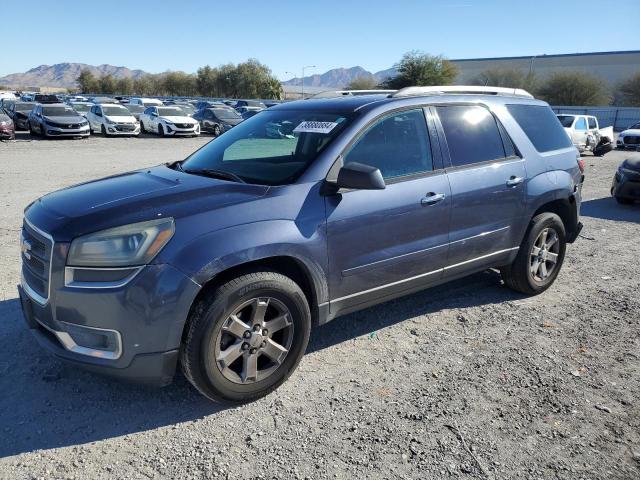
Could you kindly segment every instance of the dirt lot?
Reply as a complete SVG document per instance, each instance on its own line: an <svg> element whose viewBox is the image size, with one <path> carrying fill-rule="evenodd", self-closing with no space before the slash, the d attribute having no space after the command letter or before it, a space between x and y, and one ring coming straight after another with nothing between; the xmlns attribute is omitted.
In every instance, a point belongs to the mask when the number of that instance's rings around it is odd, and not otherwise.
<svg viewBox="0 0 640 480"><path fill-rule="evenodd" d="M283 387L263 400L238 408L221 408L202 399L181 376L166 389L150 389L113 382L56 361L39 348L22 321L15 288L19 278L19 233L23 206L44 193L88 179L181 158L210 139L105 139L42 141L20 141L0 144L0 479L61 478L185 478L460 478L639 479L640 475L640 281L639 269L640 205L621 207L607 195L613 172L625 154L613 151L603 159L587 156L583 237L570 247L562 273L550 291L530 299L506 290L497 274L491 271L344 317L315 330L300 368Z"/></svg>

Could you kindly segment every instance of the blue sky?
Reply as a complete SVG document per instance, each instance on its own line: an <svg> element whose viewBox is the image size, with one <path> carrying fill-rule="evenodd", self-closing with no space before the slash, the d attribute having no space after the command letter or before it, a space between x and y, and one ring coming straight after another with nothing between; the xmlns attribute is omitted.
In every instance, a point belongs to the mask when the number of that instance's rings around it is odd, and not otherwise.
<svg viewBox="0 0 640 480"><path fill-rule="evenodd" d="M624 12L639 12L639 0L596 1L588 0L443 0L295 1L281 0L261 1L231 0L214 1L166 0L111 0L104 2L65 0L58 2L31 0L27 2L3 0L3 12L15 12L15 20L4 18L2 31L5 44L0 59L0 75L24 71L37 65L71 62L125 66L155 73L170 70L193 72L200 66L243 61L253 56L268 65L281 80L300 75L302 65L317 65L305 73L322 73L332 68L359 65L373 72L389 68L406 52L413 49L446 56L450 59L640 49L640 25L637 18Z"/></svg>

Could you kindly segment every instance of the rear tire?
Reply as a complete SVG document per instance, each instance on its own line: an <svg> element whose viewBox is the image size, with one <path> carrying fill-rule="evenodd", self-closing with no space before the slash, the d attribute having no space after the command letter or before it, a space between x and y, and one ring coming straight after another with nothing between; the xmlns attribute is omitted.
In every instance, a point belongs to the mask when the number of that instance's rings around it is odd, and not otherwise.
<svg viewBox="0 0 640 480"><path fill-rule="evenodd" d="M186 377L203 395L214 401L228 403L241 403L253 401L268 394L277 388L288 378L298 365L307 347L311 324L310 310L305 296L299 286L288 277L272 271L261 271L243 275L222 284L195 305L186 325L181 352L181 366ZM273 361L274 351L278 359Z"/></svg>
<svg viewBox="0 0 640 480"><path fill-rule="evenodd" d="M557 277L563 263L566 249L566 234L564 224L558 215L546 212L538 215L532 219L520 247L518 254L513 263L500 269L505 285L514 290L529 295L536 295L543 292L551 286Z"/></svg>

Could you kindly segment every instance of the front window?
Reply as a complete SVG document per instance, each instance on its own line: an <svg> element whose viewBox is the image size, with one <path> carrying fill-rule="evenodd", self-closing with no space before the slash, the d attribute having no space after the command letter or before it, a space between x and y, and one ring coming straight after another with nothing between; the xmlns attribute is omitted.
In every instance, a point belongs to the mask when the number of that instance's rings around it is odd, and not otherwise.
<svg viewBox="0 0 640 480"><path fill-rule="evenodd" d="M78 112L88 112L90 109L90 105L82 104L72 104L72 107Z"/></svg>
<svg viewBox="0 0 640 480"><path fill-rule="evenodd" d="M42 108L42 116L73 117L77 116L77 112L73 108L69 107L56 106L48 107L46 106Z"/></svg>
<svg viewBox="0 0 640 480"><path fill-rule="evenodd" d="M140 105L136 105L130 104L126 106L127 111L128 110L132 113L140 113L144 111L144 107Z"/></svg>
<svg viewBox="0 0 640 480"><path fill-rule="evenodd" d="M570 115L558 115L558 119L564 128L570 128L573 124L575 117Z"/></svg>
<svg viewBox="0 0 640 480"><path fill-rule="evenodd" d="M243 118L235 111L230 109L214 109L213 111L216 116L221 119L239 119Z"/></svg>
<svg viewBox="0 0 640 480"><path fill-rule="evenodd" d="M195 172L209 170L223 171L237 176L246 182L269 185L280 185L294 182L329 144L335 139L348 123L348 118L339 114L291 110L266 111L240 124L191 155L182 165L182 170Z"/></svg>
<svg viewBox="0 0 640 480"><path fill-rule="evenodd" d="M130 112L124 107L116 106L103 106L102 109L104 115L113 116L130 116Z"/></svg>
<svg viewBox="0 0 640 480"><path fill-rule="evenodd" d="M177 108L164 108L160 107L159 109L158 107L158 115L166 117L171 116L184 116L185 114L181 109Z"/></svg>
<svg viewBox="0 0 640 480"><path fill-rule="evenodd" d="M17 103L13 106L15 111L24 112L30 112L33 108L35 104L36 103Z"/></svg>

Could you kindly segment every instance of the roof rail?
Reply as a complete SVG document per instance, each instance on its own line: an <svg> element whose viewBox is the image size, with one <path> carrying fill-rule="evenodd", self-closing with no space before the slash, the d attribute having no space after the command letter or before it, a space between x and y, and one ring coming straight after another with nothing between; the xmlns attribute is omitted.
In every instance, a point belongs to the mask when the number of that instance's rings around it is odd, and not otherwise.
<svg viewBox="0 0 640 480"><path fill-rule="evenodd" d="M325 91L315 94L309 98L332 98L346 96L359 96L363 95L384 94L392 94L397 92L397 90L373 89L366 90L343 90Z"/></svg>
<svg viewBox="0 0 640 480"><path fill-rule="evenodd" d="M394 98L401 97L428 95L459 94L492 95L512 96L530 98L534 96L525 90L517 88L494 87L488 86L427 86L425 87L406 87L397 91L389 96Z"/></svg>

